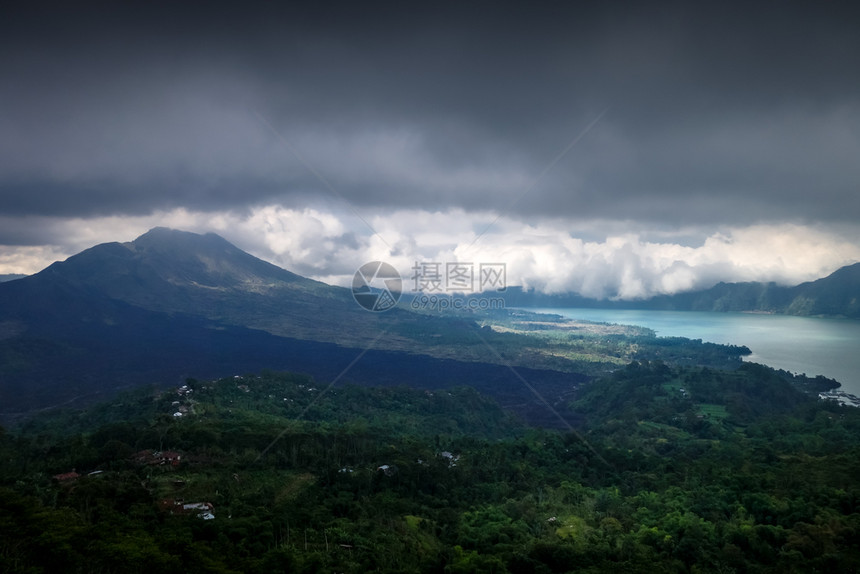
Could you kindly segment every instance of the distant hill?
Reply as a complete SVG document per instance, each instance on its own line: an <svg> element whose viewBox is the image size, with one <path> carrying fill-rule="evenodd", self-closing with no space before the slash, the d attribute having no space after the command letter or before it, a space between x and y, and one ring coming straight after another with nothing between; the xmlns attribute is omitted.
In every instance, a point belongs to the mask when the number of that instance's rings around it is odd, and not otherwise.
<svg viewBox="0 0 860 574"><path fill-rule="evenodd" d="M839 269L827 277L795 286L781 286L771 282L720 283L708 289L654 297L642 300L600 300L588 298L575 294L548 295L513 287L503 294L508 306L517 307L570 307L726 312L759 312L808 316L834 316L860 319L860 262Z"/></svg>
<svg viewBox="0 0 860 574"><path fill-rule="evenodd" d="M26 277L26 275L22 274L0 274L0 283L17 279L20 279Z"/></svg>

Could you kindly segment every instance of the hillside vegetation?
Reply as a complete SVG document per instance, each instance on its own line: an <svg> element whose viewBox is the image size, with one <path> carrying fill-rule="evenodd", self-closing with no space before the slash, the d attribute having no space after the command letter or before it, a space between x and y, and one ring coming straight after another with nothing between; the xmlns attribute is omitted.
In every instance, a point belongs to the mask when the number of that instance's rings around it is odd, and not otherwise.
<svg viewBox="0 0 860 574"><path fill-rule="evenodd" d="M536 572L774 572L851 571L860 567L860 411L815 400L816 381L749 364L732 371L693 366L672 366L658 362L636 362L586 386L569 407L584 417L576 430L553 431L530 428L472 389L420 390L401 388L325 387L306 376L272 372L208 381L191 380L172 390L141 389L85 411L55 413L32 419L24 428L0 434L0 570L7 572Z"/></svg>

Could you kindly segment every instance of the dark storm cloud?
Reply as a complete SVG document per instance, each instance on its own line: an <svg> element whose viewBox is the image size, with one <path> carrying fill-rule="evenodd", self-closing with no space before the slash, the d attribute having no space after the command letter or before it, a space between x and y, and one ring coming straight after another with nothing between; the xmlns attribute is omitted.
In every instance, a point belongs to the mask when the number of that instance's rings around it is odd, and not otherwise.
<svg viewBox="0 0 860 574"><path fill-rule="evenodd" d="M49 7L27 2L9 11L0 28L0 216L140 214L159 209L225 210L276 202L297 204L316 194L331 194L310 166L353 206L440 208L504 211L519 196L513 210L523 215L614 218L687 223L745 223L760 220L858 220L857 183L860 179L860 20L848 4L746 3L573 6L562 3L405 6L345 3L215 5L211 4ZM549 163L605 110L603 118L523 197Z"/></svg>

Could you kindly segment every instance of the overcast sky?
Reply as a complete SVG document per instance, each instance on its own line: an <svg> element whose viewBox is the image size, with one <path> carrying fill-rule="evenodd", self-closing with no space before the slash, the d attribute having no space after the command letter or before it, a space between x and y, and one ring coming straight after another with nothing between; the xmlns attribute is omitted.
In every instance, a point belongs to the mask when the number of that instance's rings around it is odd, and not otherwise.
<svg viewBox="0 0 860 574"><path fill-rule="evenodd" d="M366 260L389 260L406 276L416 261L506 262L509 283L596 296L637 297L709 286L717 281L766 280L794 283L819 277L860 259L860 18L850 3L616 3L612 7L569 3L245 3L234 5L141 3L138 8L18 2L0 16L0 273L31 273L101 241L129 241L155 225L220 234L244 249L298 273L344 285Z"/></svg>

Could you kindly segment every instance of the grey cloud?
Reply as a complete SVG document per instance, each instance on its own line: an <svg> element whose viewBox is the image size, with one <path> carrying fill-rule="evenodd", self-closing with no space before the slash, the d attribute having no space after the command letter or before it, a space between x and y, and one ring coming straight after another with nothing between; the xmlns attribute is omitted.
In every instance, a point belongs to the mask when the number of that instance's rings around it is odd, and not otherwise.
<svg viewBox="0 0 860 574"><path fill-rule="evenodd" d="M201 5L87 9L18 7L0 28L0 216L143 214L159 209L236 210L272 202L299 204L311 195L331 195L309 165L353 205L381 209L406 207L504 211L516 197L515 214L577 218L644 219L659 225L737 223L767 220L856 221L860 215L859 182L860 126L860 20L849 4L727 3L707 6L667 2L647 7L634 4L603 8L544 3L537 6L493 3L425 7L356 3L247 5L240 9ZM606 107L609 112L526 196L522 196L561 150Z"/></svg>

